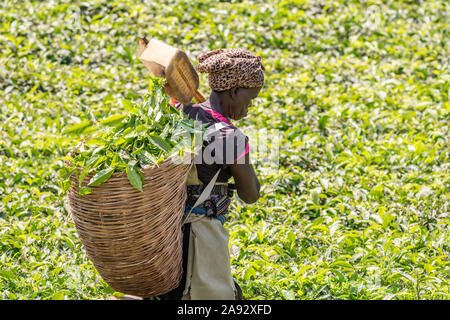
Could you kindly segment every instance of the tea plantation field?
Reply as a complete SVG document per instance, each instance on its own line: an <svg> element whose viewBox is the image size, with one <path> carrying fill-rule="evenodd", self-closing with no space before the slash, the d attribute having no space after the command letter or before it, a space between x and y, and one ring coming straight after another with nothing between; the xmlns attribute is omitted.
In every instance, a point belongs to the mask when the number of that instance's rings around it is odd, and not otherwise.
<svg viewBox="0 0 450 320"><path fill-rule="evenodd" d="M64 128L87 120L102 119L121 112L123 98L141 100L148 88L149 73L137 57L139 35L158 38L186 51L195 67L199 53L217 48L243 47L260 56L266 69L266 82L247 118L235 123L244 133L263 129L280 132L279 159L276 170L266 171L264 161L255 162L262 186L262 196L254 205L248 205L234 198L227 227L230 231L230 248L233 275L241 285L246 299L450 299L449 277L450 115L449 92L450 6L446 0L419 1L390 0L358 1L352 0L220 1L198 0L130 1L85 0L19 1L3 0L0 7L0 299L109 299L114 292L100 277L85 253L66 209L58 171L63 165L61 158L85 136L63 135ZM206 76L202 75L200 92L209 94Z"/></svg>

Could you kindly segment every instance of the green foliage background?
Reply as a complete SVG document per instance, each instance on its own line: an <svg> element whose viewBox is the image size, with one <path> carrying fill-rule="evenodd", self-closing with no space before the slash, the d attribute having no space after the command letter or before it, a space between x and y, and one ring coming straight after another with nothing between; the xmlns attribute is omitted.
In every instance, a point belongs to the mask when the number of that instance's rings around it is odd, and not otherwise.
<svg viewBox="0 0 450 320"><path fill-rule="evenodd" d="M59 160L77 141L61 133L65 127L93 118L100 119L120 112L122 97L140 100L147 91L149 73L137 59L137 35L157 37L185 50L196 67L198 53L222 47L243 47L261 56L266 69L266 84L248 117L236 124L242 128L281 129L280 168L276 173L262 177L262 199L250 206L234 199L229 223L233 273L242 286L246 299L449 299L449 101L449 6L447 1L306 1L139 1L5 1L0 3L0 198L0 299L106 299L114 292L101 279L85 255L73 225L68 222L57 174L62 164ZM201 77L201 92L208 94L207 78Z"/></svg>

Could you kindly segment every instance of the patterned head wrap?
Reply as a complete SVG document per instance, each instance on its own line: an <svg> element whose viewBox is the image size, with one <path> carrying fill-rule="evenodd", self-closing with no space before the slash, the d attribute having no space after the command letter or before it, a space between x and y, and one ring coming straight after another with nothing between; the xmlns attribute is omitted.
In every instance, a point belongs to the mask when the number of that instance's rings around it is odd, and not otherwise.
<svg viewBox="0 0 450 320"><path fill-rule="evenodd" d="M224 91L236 87L248 88L257 87L262 87L264 80L264 68L261 62L261 58L254 55L246 49L238 48L230 49L218 49L201 54L198 59L199 60L198 71L201 73L208 73L209 83L210 87L215 91Z"/></svg>

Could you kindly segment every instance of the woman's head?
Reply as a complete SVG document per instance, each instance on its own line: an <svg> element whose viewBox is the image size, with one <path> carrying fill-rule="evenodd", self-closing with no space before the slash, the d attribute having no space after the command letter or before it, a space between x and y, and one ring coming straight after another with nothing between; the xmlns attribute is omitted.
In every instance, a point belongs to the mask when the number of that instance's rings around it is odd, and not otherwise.
<svg viewBox="0 0 450 320"><path fill-rule="evenodd" d="M235 87L224 91L213 91L215 95L219 97L222 105L226 110L227 115L234 120L239 120L243 118L247 115L248 111L252 104L252 100L257 97L262 87L244 88L239 87Z"/></svg>
<svg viewBox="0 0 450 320"><path fill-rule="evenodd" d="M233 119L238 120L242 118L246 115L251 104L252 99L256 98L264 83L264 68L261 62L261 58L254 55L245 49L237 48L231 49L219 49L204 53L199 56L199 61L198 70L202 73L208 73L209 83L211 88L220 98L222 102L228 106L229 112L229 116Z"/></svg>

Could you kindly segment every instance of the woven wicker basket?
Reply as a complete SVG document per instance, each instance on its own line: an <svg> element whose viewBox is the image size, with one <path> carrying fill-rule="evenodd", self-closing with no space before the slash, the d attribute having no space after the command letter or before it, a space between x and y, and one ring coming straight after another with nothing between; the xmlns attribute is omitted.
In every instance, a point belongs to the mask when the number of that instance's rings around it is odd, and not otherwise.
<svg viewBox="0 0 450 320"><path fill-rule="evenodd" d="M175 164L169 159L156 166L151 166L141 169L146 181L142 192L138 191L129 183L126 173L114 173L108 181L97 187L92 187L92 193L79 197L76 178L73 176L73 185L68 192L68 206L78 234L89 258L105 282L116 291L142 297L153 297L167 292L177 287L182 275L182 235L181 230L186 198L186 183L188 172L192 165ZM92 175L85 177L83 185L87 184Z"/></svg>

